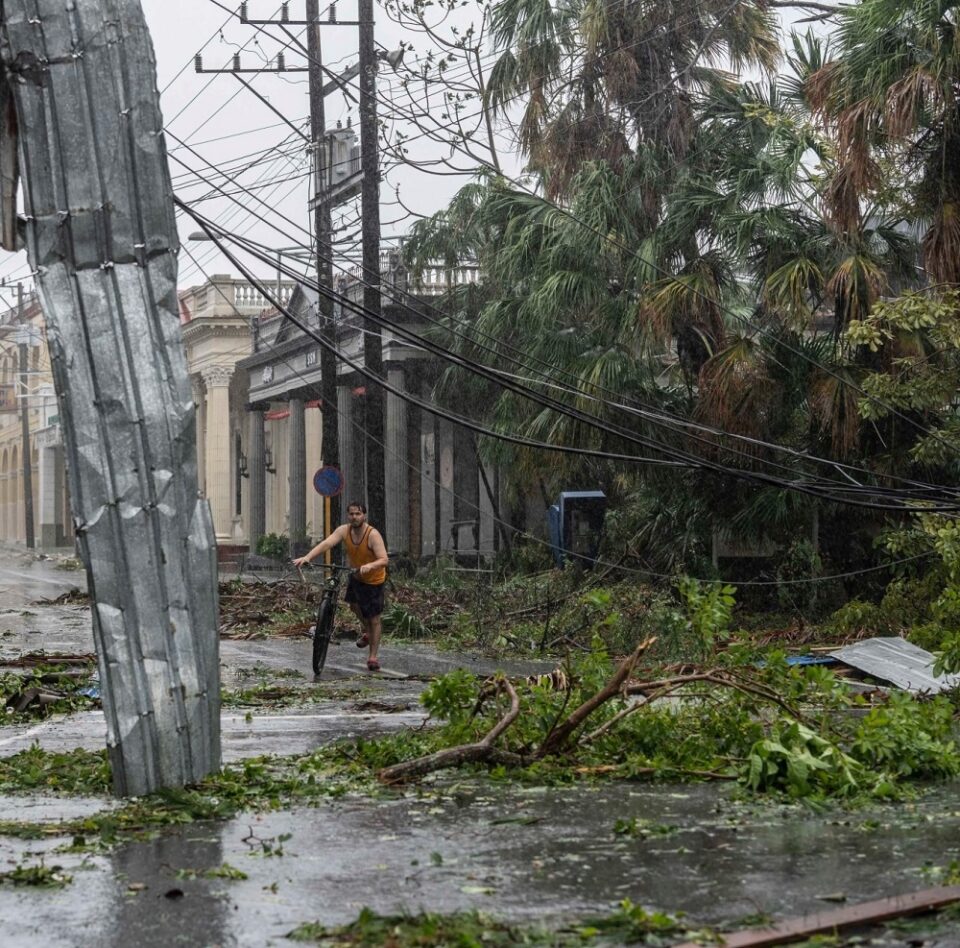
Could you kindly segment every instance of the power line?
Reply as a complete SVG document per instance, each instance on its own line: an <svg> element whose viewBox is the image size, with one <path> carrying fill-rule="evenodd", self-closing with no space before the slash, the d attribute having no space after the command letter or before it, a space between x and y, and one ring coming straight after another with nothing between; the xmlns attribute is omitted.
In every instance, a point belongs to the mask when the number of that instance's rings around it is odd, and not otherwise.
<svg viewBox="0 0 960 948"><path fill-rule="evenodd" d="M774 449L784 451L796 457L828 465L833 469L842 469L844 472L854 470L873 476L874 472L856 468L827 459L819 458L815 456L796 451L774 443L760 441L760 440L737 434L723 431L719 429L707 429L703 426L698 426L693 423L677 419L688 427L701 430L706 430L715 435L733 438L737 440L742 440L755 445L760 445ZM655 409L653 410L659 417L655 419L650 413L650 409L644 409L644 416L647 420L656 423L665 424L671 430L676 430L670 426L670 422L665 422L662 412ZM938 485L930 485L915 481L910 481L906 479L896 478L903 480L910 484L923 490L937 490L950 492L948 488L944 488ZM883 488L871 488L856 484L855 487L857 491L869 493L875 496L887 493L892 493ZM287 240L295 240L290 235L262 217L259 217L262 221L272 227L284 236ZM834 490L850 492L853 488L849 488L844 485L833 482L826 482L832 485ZM303 230L294 222L282 215L278 215L288 223L297 228ZM773 466L793 473L793 470L774 463ZM616 431L610 428L611 433L625 435L623 428ZM577 390L570 390L570 393L582 397L583 393ZM478 367L474 365L468 365L467 368L472 371L479 371ZM444 350L443 357L449 358L448 350ZM250 195L259 202L264 203L255 195ZM714 448L717 446L707 442L709 448ZM695 440L703 441L703 439L693 435ZM632 432L626 432L627 437L632 437ZM750 455L750 460L755 462L757 459ZM417 337L418 342L422 342L421 337ZM734 453L742 454L742 452L734 451ZM524 365L523 367L530 369L529 366ZM328 264L334 261L327 260ZM393 328L393 324L390 324L390 328ZM727 448L723 450L731 451ZM420 312L419 315L425 315ZM215 189L218 186L214 185ZM338 269L343 269L339 266ZM367 282L362 280L360 282ZM438 321L432 320L436 323ZM400 330L405 331L410 332L407 330ZM765 462L769 464L772 462ZM410 294L404 294L410 296ZM909 496L914 497L914 495Z"/></svg>
<svg viewBox="0 0 960 948"><path fill-rule="evenodd" d="M894 569L905 564L929 557L931 553L922 553L880 565L823 576L769 581L760 580L736 582L737 586L763 587L796 585L827 582L851 578L875 572ZM382 448L405 465L415 474L475 511L482 519L484 512L479 504L461 495L424 471L422 467L411 462L407 457L392 450L384 441ZM622 571L634 575L640 575L663 580L675 580L674 575L592 558L572 551L564 551L570 558L582 560L589 564ZM265 348L290 369L293 376L299 379L306 389L319 397L320 393L315 383L308 380L299 368L275 345L261 337ZM527 532L500 518L492 510L486 514L492 523L510 530L514 535L552 550L551 544L542 538ZM324 404L324 410L335 410L342 420L346 420L365 438L370 436L362 422L340 410L338 406ZM222 289L216 288L227 303L233 304L223 293ZM721 580L699 578L699 582L708 583ZM209 283L211 277L199 266ZM188 254L198 266L192 253L187 249Z"/></svg>
<svg viewBox="0 0 960 948"><path fill-rule="evenodd" d="M719 305L723 311L754 331L777 341L786 350L821 369L841 384L851 388L859 395L882 407L920 432L935 439L954 454L959 453L954 445L940 437L938 433L919 424L893 406L867 392L850 380L814 359L801 350L792 346L781 338L775 337L762 326L752 324L749 319L728 306L708 298L699 290L694 293L712 305ZM521 182L506 174L500 169L474 155L454 140L449 140L447 144L506 180L521 192L541 202L581 226L633 256L635 252L611 235L600 231L559 205L524 187ZM647 96L645 102L667 91L677 79L672 76L659 90ZM374 98L392 111L403 113L404 110L392 103L384 101L380 94L374 93ZM665 277L676 278L674 274L652 261L648 261L648 265ZM266 35L278 41L276 37L266 31Z"/></svg>
<svg viewBox="0 0 960 948"><path fill-rule="evenodd" d="M915 508L859 500L845 496L836 496L807 481L788 481L765 474L719 464L648 439L629 437L627 433L613 431L617 436L650 447L671 459L670 463L729 475L750 482L767 484L843 504L874 509L909 511ZM492 432L470 419L451 414L398 389L347 357L339 350L334 349L336 355L349 366L393 394L432 413L456 422L465 428L506 441L532 447L633 463L649 463L652 459L617 453L543 443L499 432ZM193 209L185 208L231 261L264 295L302 331L325 347L333 345L307 327L253 277L248 270L219 240L214 231L243 246L250 255L263 260L267 259L240 238L225 232ZM363 307L331 289L304 281L306 285L355 312L372 317ZM956 510L956 504L934 504L925 501L923 509L930 512ZM875 496L893 496L892 492L870 491ZM419 346L429 350L429 341L418 338ZM390 324L389 328L404 335L401 325ZM576 413L572 416L589 424L592 416L579 417ZM569 407L557 402L560 411L569 411Z"/></svg>

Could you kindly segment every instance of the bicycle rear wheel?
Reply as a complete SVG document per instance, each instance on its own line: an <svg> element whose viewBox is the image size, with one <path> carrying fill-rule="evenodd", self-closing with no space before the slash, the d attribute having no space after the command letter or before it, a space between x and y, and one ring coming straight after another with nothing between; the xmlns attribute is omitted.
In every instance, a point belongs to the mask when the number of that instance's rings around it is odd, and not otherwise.
<svg viewBox="0 0 960 948"><path fill-rule="evenodd" d="M318 610L317 619L313 640L312 659L312 668L315 676L319 676L324 666L333 629L335 612L335 604L326 597L321 603Z"/></svg>

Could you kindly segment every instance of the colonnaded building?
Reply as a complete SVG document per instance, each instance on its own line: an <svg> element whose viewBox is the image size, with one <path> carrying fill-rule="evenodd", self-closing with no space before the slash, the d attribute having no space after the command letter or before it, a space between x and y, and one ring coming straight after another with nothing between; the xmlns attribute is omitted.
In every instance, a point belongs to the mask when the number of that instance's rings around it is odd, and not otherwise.
<svg viewBox="0 0 960 948"><path fill-rule="evenodd" d="M226 275L216 275L179 293L183 338L197 409L200 490L210 501L221 559L253 550L262 533L289 534L290 481L306 485L306 534L317 539L323 530L323 500L312 488L312 473L323 465L319 346L313 336L296 328L249 283ZM479 463L472 435L388 393L385 418L386 522L381 525L391 550L417 557L443 553L484 554L497 549L498 472ZM0 537L22 543L26 540L22 414L27 413L36 544L44 548L72 546L73 539L58 413L41 310L34 296L27 295L22 317L8 296L0 322ZM365 467L366 438L362 423L366 384L344 363L339 363L337 405L341 467L348 499L366 500ZM383 254L384 283L402 289L404 296L383 294L385 318L423 329L413 299L430 309L451 282L474 282L477 271L468 267L454 273L432 268L407 295L406 278L395 254ZM437 371L427 354L390 331L383 332L384 371L393 388L426 398ZM293 281L278 281L280 298L311 331L321 326L316 293ZM335 307L336 344L349 359L362 361L363 329L358 318ZM357 276L340 276L337 289L347 298L362 301L362 285ZM21 384L22 353L28 370ZM290 478L297 464L307 467Z"/></svg>

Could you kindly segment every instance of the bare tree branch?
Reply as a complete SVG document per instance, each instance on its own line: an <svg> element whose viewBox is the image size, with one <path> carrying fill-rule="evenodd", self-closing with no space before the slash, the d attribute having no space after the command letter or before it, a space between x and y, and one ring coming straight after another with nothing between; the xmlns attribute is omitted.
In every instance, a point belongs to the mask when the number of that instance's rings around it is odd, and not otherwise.
<svg viewBox="0 0 960 948"><path fill-rule="evenodd" d="M440 770L458 766L462 764L487 760L514 765L523 763L522 757L499 750L493 744L514 722L519 714L520 706L519 697L514 687L505 677L498 681L499 691L508 693L511 703L509 711L479 742L445 749L429 755L382 769L378 774L378 779L387 784L392 784Z"/></svg>
<svg viewBox="0 0 960 948"><path fill-rule="evenodd" d="M603 704L619 693L632 672L640 656L656 641L656 637L650 637L636 647L633 653L622 663L604 688L578 707L564 722L550 731L535 754L539 758L555 753L562 748L570 736L589 716Z"/></svg>

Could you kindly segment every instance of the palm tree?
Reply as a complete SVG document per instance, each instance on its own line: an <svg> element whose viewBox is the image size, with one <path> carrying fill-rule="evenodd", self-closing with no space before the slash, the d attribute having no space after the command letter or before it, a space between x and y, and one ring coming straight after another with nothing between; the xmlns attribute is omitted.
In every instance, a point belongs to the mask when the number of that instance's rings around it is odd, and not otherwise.
<svg viewBox="0 0 960 948"><path fill-rule="evenodd" d="M825 203L832 225L843 234L855 231L865 214L864 200L902 185L904 202L913 218L923 223L923 263L934 282L960 284L960 53L956 5L928 0L868 0L844 8L835 56L809 79L810 96L836 136L838 166Z"/></svg>
<svg viewBox="0 0 960 948"><path fill-rule="evenodd" d="M487 102L502 115L510 115L518 98L522 113L517 125L518 141L532 171L543 177L547 195L553 198L568 196L576 175L586 163L603 160L616 169L645 150L644 203L650 225L656 222L659 200L670 183L670 169L685 158L696 130L693 99L696 90L729 78L714 67L722 61L739 70L749 66L771 71L780 57L775 17L761 0L628 0L622 3L598 3L588 0L554 3L549 0L501 0L493 9L492 39L502 53L489 78Z"/></svg>

